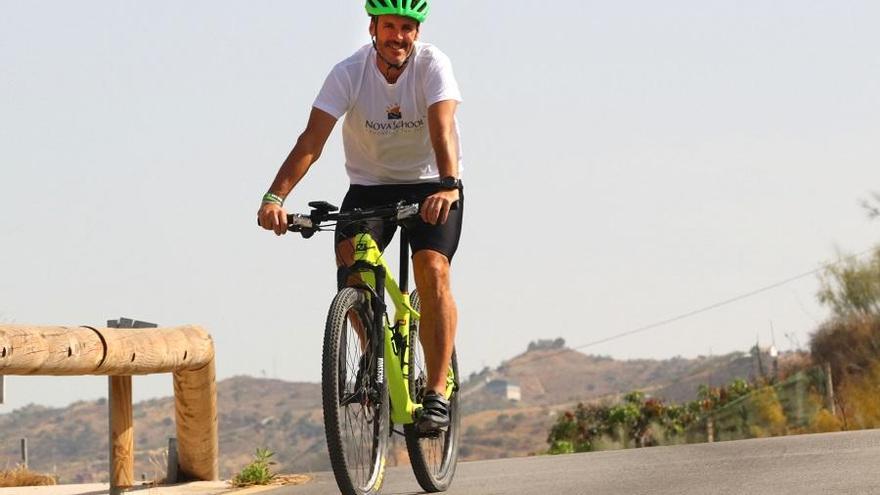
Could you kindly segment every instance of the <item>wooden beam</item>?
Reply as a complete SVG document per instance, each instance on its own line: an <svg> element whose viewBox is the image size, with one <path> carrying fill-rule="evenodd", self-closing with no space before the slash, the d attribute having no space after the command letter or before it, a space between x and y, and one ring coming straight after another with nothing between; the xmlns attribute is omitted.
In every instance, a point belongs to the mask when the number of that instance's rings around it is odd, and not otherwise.
<svg viewBox="0 0 880 495"><path fill-rule="evenodd" d="M14 325L0 327L0 375L136 375L200 369L214 358L213 342L209 334L199 326L185 326L170 328L140 329L125 329L74 327L35 327Z"/></svg>
<svg viewBox="0 0 880 495"><path fill-rule="evenodd" d="M104 345L98 333L88 328L8 326L0 326L0 373L7 375L71 375L90 374L89 371L97 369L103 359Z"/></svg>

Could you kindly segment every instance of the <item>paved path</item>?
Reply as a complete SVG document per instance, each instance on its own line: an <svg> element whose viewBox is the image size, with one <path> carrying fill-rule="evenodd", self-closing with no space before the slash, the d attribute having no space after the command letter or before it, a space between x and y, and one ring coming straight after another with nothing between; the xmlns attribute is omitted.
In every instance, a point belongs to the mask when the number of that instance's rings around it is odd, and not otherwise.
<svg viewBox="0 0 880 495"><path fill-rule="evenodd" d="M471 495L640 494L696 495L713 494L880 494L880 430L796 436L668 447L661 447L558 456L548 456L461 463L449 495ZM264 493L268 495L318 495L339 493L331 473L317 473L314 481L306 485L280 488ZM389 495L422 493L408 468L395 468L388 471L382 493Z"/></svg>
<svg viewBox="0 0 880 495"><path fill-rule="evenodd" d="M154 487L145 485L140 485L132 488L124 493L132 495L253 495L271 490L271 487L262 486L239 489L233 489L226 481L218 481L214 482L194 482L175 485ZM0 495L110 495L109 483L94 483L90 484L56 485L52 486L0 488Z"/></svg>

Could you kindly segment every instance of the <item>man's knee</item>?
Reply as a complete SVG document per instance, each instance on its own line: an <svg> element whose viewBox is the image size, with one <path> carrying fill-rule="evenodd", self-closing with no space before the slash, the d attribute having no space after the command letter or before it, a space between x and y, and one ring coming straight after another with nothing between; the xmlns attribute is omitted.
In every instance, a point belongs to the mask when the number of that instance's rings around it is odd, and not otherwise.
<svg viewBox="0 0 880 495"><path fill-rule="evenodd" d="M355 247L352 239L347 239L337 242L335 248L337 271L337 289L341 290L342 288L360 285L365 282L363 278L359 273L348 270L355 264Z"/></svg>
<svg viewBox="0 0 880 495"><path fill-rule="evenodd" d="M351 267L354 263L354 259L355 247L352 239L345 239L336 243L335 247L336 261L337 267Z"/></svg>
<svg viewBox="0 0 880 495"><path fill-rule="evenodd" d="M443 291L448 289L449 283L449 275L450 267L449 262L445 255L436 251L430 250L420 250L413 255L413 262L417 285L423 290L421 293L426 296L425 291L429 290L434 291Z"/></svg>

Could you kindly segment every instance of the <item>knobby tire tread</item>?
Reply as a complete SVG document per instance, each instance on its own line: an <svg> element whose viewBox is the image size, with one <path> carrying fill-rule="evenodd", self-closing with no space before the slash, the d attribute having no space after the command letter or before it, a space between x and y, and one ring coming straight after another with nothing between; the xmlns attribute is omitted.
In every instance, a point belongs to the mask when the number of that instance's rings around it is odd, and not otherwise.
<svg viewBox="0 0 880 495"><path fill-rule="evenodd" d="M335 297L328 312L325 328L322 369L322 396L325 430L329 456L335 477L340 490L345 495L373 495L378 494L384 478L385 461L388 439L389 417L388 394L384 376L381 386L379 412L375 419L378 423L378 434L374 436L371 460L371 471L367 479L372 481L371 485L363 488L357 486L350 473L345 451L343 428L344 415L338 406L340 395L339 381L345 379L339 365L339 355L347 350L341 347L342 333L348 326L348 312L353 309L358 312L362 321L368 320L370 312L366 310L367 298L362 290L351 288L344 288ZM384 349L384 341L377 346L377 357L381 357ZM345 369L345 374L357 373L357 370ZM366 322L367 326L372 326L374 322ZM371 332L376 339L378 332ZM374 365L370 369L377 369Z"/></svg>
<svg viewBox="0 0 880 495"><path fill-rule="evenodd" d="M432 468L421 443L421 439L414 425L405 425L404 429L407 448L414 474L420 486L428 493L447 491L453 480L457 464L460 436L460 415L459 396L457 392L450 401L450 422L446 435L447 440L442 453L443 462L439 469L441 476L435 476ZM418 333L415 326L411 329L410 338L410 353L411 367L409 379L409 388L413 401L421 401L416 395L416 374L413 368L415 364L416 349L421 346ZM456 380L460 380L456 352L453 347L451 364ZM418 311L420 307L418 294L414 291L411 296L410 305Z"/></svg>

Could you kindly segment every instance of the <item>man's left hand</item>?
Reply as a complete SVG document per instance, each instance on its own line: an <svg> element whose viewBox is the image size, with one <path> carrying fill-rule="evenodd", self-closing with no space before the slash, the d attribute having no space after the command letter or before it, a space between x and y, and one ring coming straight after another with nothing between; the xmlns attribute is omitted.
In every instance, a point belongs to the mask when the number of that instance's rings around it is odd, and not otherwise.
<svg viewBox="0 0 880 495"><path fill-rule="evenodd" d="M442 190L426 198L421 205L420 215L424 222L433 225L440 225L446 223L451 206L460 199L460 194L458 189L452 190Z"/></svg>

